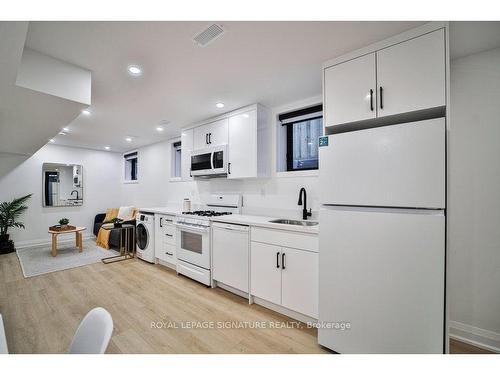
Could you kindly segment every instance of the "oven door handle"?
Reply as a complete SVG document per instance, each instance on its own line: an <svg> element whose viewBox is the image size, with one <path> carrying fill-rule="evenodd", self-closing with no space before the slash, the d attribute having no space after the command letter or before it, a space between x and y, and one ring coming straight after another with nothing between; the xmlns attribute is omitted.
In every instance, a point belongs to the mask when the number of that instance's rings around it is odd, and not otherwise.
<svg viewBox="0 0 500 375"><path fill-rule="evenodd" d="M205 234L209 232L209 227L203 228L197 228L190 226L188 226L177 224L177 226L176 226L178 230L184 231L197 234Z"/></svg>

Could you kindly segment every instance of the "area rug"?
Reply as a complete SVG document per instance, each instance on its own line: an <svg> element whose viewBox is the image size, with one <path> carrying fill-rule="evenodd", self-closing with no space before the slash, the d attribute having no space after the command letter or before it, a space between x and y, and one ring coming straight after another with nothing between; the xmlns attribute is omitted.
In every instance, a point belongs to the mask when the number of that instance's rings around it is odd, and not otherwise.
<svg viewBox="0 0 500 375"><path fill-rule="evenodd" d="M94 240L87 240L83 242L83 251L80 253L78 249L74 246L74 242L62 243L58 244L58 252L56 257L52 257L51 252L51 245L45 245L25 248L17 250L17 254L25 278L87 265L100 262L102 258L120 254L113 250L107 250L97 246Z"/></svg>

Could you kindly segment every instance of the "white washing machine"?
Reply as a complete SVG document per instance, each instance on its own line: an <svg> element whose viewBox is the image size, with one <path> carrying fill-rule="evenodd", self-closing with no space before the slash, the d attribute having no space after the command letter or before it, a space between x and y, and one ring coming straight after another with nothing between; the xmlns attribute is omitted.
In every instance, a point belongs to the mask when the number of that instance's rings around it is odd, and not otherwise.
<svg viewBox="0 0 500 375"><path fill-rule="evenodd" d="M140 212L136 215L136 231L137 257L148 262L153 263L155 262L155 236L154 232L155 228L154 221L154 214L150 213Z"/></svg>

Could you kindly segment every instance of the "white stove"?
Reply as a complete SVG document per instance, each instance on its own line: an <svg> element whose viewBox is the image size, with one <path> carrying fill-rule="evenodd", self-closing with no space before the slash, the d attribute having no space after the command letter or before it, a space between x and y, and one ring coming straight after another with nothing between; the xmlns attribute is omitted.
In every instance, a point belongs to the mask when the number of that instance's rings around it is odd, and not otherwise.
<svg viewBox="0 0 500 375"><path fill-rule="evenodd" d="M237 214L241 213L241 195L211 195L208 199L205 205L207 209L188 212L184 212L176 217L177 243L177 272L205 284L210 286L212 281L211 274L211 222L210 218L226 215Z"/></svg>

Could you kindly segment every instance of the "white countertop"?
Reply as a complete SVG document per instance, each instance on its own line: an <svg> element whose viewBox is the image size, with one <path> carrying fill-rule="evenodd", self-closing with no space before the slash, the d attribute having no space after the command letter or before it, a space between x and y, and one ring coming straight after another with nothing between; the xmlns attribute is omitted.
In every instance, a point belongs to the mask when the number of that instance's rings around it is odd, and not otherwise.
<svg viewBox="0 0 500 375"><path fill-rule="evenodd" d="M209 219L214 222L219 222L235 224L239 224L253 226L263 227L275 229L279 229L289 231L293 231L305 233L318 234L319 232L319 225L313 226L303 226L286 224L272 223L269 221L278 219L280 218L275 217L259 216L249 215L244 215L235 214L231 215L227 215L215 217Z"/></svg>
<svg viewBox="0 0 500 375"><path fill-rule="evenodd" d="M279 219L278 217L273 217L253 215L247 215L233 214L231 215L227 215L208 218L213 222L218 222L261 227L306 233L317 234L319 233L319 225L313 226L303 226L286 224L272 223L269 221ZM183 212L179 207L166 207L158 207L140 208L139 212L146 212L169 215L179 215ZM309 220L313 222L317 220Z"/></svg>
<svg viewBox="0 0 500 375"><path fill-rule="evenodd" d="M182 209L181 209L177 207L169 206L165 206L167 207L148 207L144 208L144 207L139 208L139 212L147 212L160 214L173 215L179 215L182 213Z"/></svg>

